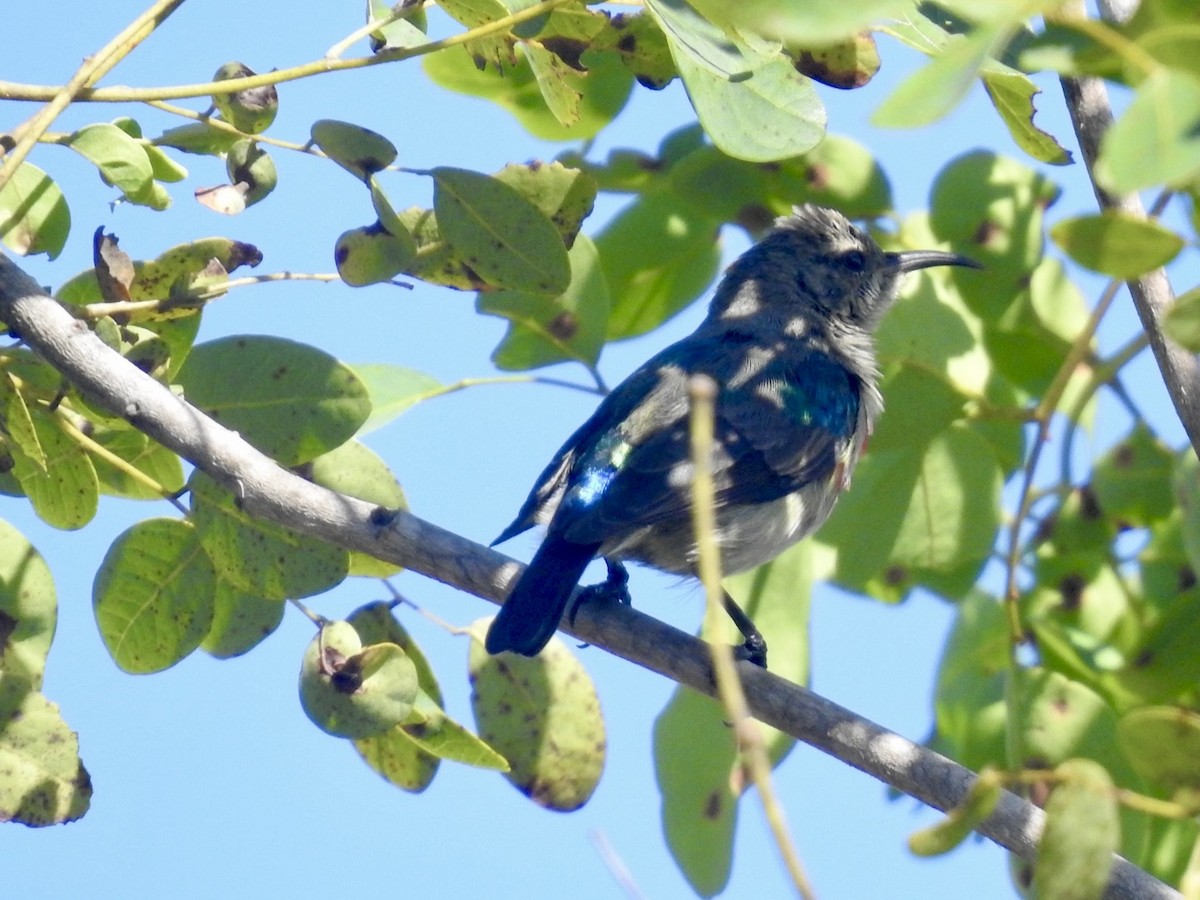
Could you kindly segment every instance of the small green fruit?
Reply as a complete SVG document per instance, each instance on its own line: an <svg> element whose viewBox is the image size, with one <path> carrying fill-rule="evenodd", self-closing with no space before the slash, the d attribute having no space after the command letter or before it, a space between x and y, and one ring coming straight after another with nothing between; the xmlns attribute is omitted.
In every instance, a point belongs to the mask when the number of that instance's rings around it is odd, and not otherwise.
<svg viewBox="0 0 1200 900"><path fill-rule="evenodd" d="M232 147L226 157L226 162L228 177L233 185L245 184L245 202L247 206L255 203L267 196L275 188L277 181L277 173L275 165L270 156L252 139L243 139Z"/></svg>
<svg viewBox="0 0 1200 900"><path fill-rule="evenodd" d="M256 134L262 132L272 124L278 111L278 94L273 84L261 87L227 93L214 93L211 98L224 120L237 129L248 134ZM213 76L213 81L219 81L254 76L255 72L240 62L231 62L221 66Z"/></svg>

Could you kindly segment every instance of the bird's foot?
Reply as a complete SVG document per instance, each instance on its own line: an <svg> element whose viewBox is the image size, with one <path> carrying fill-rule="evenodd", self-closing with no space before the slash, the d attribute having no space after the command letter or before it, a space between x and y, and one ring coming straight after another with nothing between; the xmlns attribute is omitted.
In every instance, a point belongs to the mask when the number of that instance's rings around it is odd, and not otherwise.
<svg viewBox="0 0 1200 900"><path fill-rule="evenodd" d="M723 599L724 608L744 638L744 643L735 649L735 658L748 661L762 668L767 670L767 645L763 636L749 617L726 592Z"/></svg>
<svg viewBox="0 0 1200 900"><path fill-rule="evenodd" d="M632 600L628 590L628 573L622 562L606 559L607 575L604 582L582 588L578 594L568 613L568 622L573 626L578 609L585 604L596 601L615 602L625 605L632 605Z"/></svg>
<svg viewBox="0 0 1200 900"><path fill-rule="evenodd" d="M743 644L734 648L735 659L747 661L765 670L767 669L767 645L761 634L756 631L753 635L747 637Z"/></svg>

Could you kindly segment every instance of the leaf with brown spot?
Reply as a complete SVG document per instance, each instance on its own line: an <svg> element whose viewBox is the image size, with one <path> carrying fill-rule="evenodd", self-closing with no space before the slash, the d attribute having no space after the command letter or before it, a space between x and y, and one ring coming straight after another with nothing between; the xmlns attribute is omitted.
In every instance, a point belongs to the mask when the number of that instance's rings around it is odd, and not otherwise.
<svg viewBox="0 0 1200 900"><path fill-rule="evenodd" d="M106 302L122 302L130 300L130 287L135 275L133 262L129 255L119 249L117 235L106 234L101 227L96 230L93 239L93 254L95 270L101 293Z"/></svg>
<svg viewBox="0 0 1200 900"><path fill-rule="evenodd" d="M840 89L850 89L862 87L870 81L879 70L880 60L874 37L870 32L862 32L854 36L833 44L790 49L786 51L793 59L797 71L826 85Z"/></svg>
<svg viewBox="0 0 1200 900"><path fill-rule="evenodd" d="M586 235L580 235L569 253L572 281L561 295L554 297L515 291L504 291L478 294L476 306L479 312L503 317L510 321L510 328L491 357L498 367L509 370L524 370L564 360L575 360L590 366L595 364L603 347L609 312L609 298L595 247Z"/></svg>
<svg viewBox="0 0 1200 900"><path fill-rule="evenodd" d="M483 647L483 636L490 618L472 623L469 664L472 687L471 701L480 737L506 758L512 770L504 777L537 804L562 812L577 809L591 797L602 773L606 756L606 732L595 688L581 664L558 638L554 638L535 659L508 653L489 655Z"/></svg>
<svg viewBox="0 0 1200 900"><path fill-rule="evenodd" d="M676 690L667 706L657 718L654 728L654 755L656 776L662 800L661 807L663 831L672 854L690 885L701 896L710 897L720 892L728 882L732 861L732 844L738 804L730 786L737 753L733 733L719 704L710 698L683 687Z"/></svg>
<svg viewBox="0 0 1200 900"><path fill-rule="evenodd" d="M442 235L473 270L495 287L554 295L566 290L571 278L571 269L562 237L546 215L514 188L497 178L462 169L439 167L430 172L435 180L434 207Z"/></svg>

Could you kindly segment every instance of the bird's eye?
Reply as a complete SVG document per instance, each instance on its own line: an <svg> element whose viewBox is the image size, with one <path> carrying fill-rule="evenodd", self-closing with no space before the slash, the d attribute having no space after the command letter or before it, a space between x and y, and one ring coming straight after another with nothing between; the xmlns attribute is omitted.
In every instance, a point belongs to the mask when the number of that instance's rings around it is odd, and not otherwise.
<svg viewBox="0 0 1200 900"><path fill-rule="evenodd" d="M865 255L861 251L854 250L843 253L842 262L846 269L852 272L859 273L864 270L866 263Z"/></svg>

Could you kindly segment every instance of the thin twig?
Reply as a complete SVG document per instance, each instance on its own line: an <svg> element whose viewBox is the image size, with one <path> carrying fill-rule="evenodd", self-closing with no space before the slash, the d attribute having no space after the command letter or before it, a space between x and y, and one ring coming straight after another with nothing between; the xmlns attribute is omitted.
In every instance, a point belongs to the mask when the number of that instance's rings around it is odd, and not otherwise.
<svg viewBox="0 0 1200 900"><path fill-rule="evenodd" d="M135 301L116 301L87 304L76 308L80 318L94 320L107 316L164 313L177 310L200 307L209 301L224 296L230 289L248 286L289 281L315 281L325 283L340 281L340 276L335 273L296 273L286 271L254 276L245 276L207 285L182 298L174 297Z"/></svg>
<svg viewBox="0 0 1200 900"><path fill-rule="evenodd" d="M40 99L48 100L47 105L18 129L19 135L12 150L5 154L0 167L0 190L5 186L44 133L63 110L152 33L154 29L182 4L183 0L158 0L149 9L140 15L97 53L87 58L68 82L63 86L53 89L51 94Z"/></svg>
<svg viewBox="0 0 1200 900"><path fill-rule="evenodd" d="M712 468L716 383L706 376L695 376L688 384L691 407L690 432L693 473L693 526L698 548L698 570L706 595L705 632L708 636L718 696L735 732L740 758L757 788L772 835L797 892L806 900L814 900L815 896L788 829L784 810L772 785L771 766L762 735L762 726L751 717L731 645L723 635L728 623L722 608L721 566L716 538L715 501Z"/></svg>
<svg viewBox="0 0 1200 900"><path fill-rule="evenodd" d="M75 97L77 101L117 103L157 101L211 96L215 92L234 92L283 83L330 72L352 70L404 60L436 52L510 30L516 26L578 0L543 0L534 5L458 34L409 48L389 48L371 56L343 60L322 58L300 65L240 78L181 85L134 88L130 87L88 88L78 91ZM64 88L0 81L0 99L33 101L51 99Z"/></svg>

